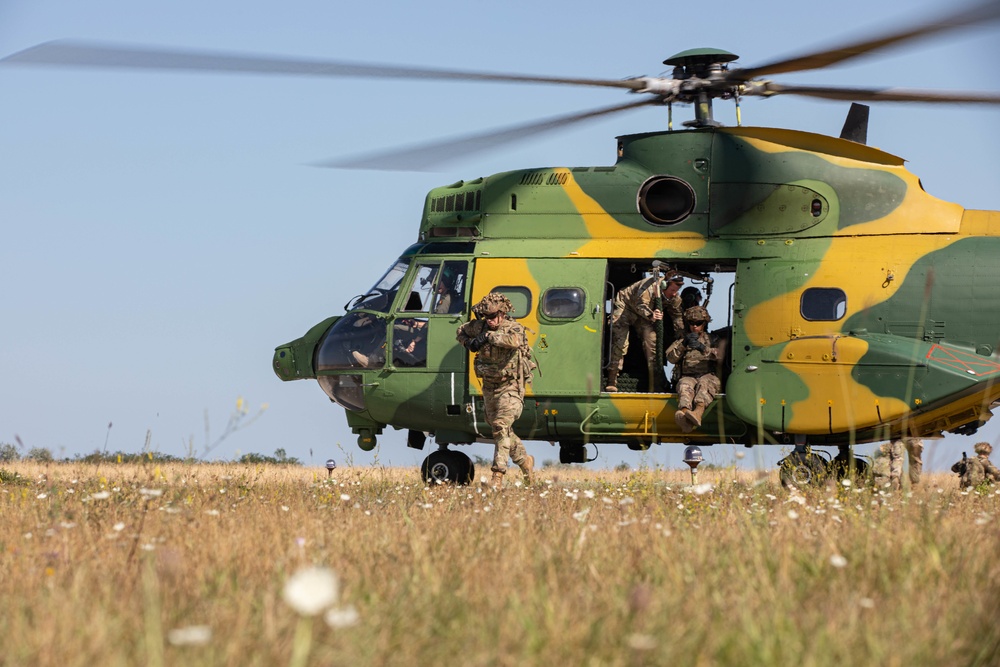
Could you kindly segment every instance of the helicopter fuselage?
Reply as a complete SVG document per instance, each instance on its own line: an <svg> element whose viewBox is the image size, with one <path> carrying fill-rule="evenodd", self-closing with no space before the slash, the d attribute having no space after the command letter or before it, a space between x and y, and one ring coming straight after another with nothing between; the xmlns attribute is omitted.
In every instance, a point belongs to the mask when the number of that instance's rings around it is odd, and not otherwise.
<svg viewBox="0 0 1000 667"><path fill-rule="evenodd" d="M494 289L507 294L526 329L538 368L515 429L522 438L559 442L572 462L585 443L624 443L638 450L660 442L768 444L806 438L813 444L852 444L899 436L975 432L999 397L1000 284L993 265L1000 252L1000 212L967 210L927 194L899 157L842 139L783 129L706 127L701 129L622 136L614 166L517 170L434 189L427 195L418 239L376 287L353 304L345 316L330 318L275 352L274 368L281 380L316 378L332 400L342 405L363 449L386 425L434 434L438 443L467 443L491 436L483 412L481 386L471 370L470 355L455 340L455 331L477 300ZM608 354L609 305L616 291L647 274L654 260L703 286L728 284L728 294L715 296L713 327L726 344L722 391L695 432L685 434L676 426L677 394L651 392L640 377L613 395L603 391ZM433 289L442 282L451 299L443 310Z"/></svg>

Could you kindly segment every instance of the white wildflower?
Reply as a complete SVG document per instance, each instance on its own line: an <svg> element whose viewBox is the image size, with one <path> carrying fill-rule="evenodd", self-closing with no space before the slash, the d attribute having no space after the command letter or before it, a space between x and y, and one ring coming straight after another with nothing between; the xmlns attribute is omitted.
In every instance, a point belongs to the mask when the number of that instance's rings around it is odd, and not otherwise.
<svg viewBox="0 0 1000 667"><path fill-rule="evenodd" d="M315 616L334 605L339 597L339 582L337 576L331 569L322 567L310 567L298 571L289 578L283 589L283 600L298 613L305 616Z"/></svg>
<svg viewBox="0 0 1000 667"><path fill-rule="evenodd" d="M859 605L866 609L872 609L875 607L875 603L873 599L868 597L863 597L859 599Z"/></svg>
<svg viewBox="0 0 1000 667"><path fill-rule="evenodd" d="M119 523L114 524L112 528L117 532L121 532L125 528L125 524L121 522L117 522Z"/></svg>
<svg viewBox="0 0 1000 667"><path fill-rule="evenodd" d="M787 514L788 518L794 520L798 519L799 518L799 514L794 510L789 510Z"/></svg>
<svg viewBox="0 0 1000 667"><path fill-rule="evenodd" d="M832 566L838 568L844 568L848 563L847 559L843 556L835 553L830 556L829 561Z"/></svg>
<svg viewBox="0 0 1000 667"><path fill-rule="evenodd" d="M91 494L91 498L97 500L102 500L110 498L111 494L107 491L102 491Z"/></svg>
<svg viewBox="0 0 1000 667"><path fill-rule="evenodd" d="M360 616L356 608L352 604L347 606L329 609L323 617L328 626L334 629L340 629L350 627L355 625L360 621Z"/></svg>
<svg viewBox="0 0 1000 667"><path fill-rule="evenodd" d="M195 625L170 630L167 636L168 642L175 646L203 646L208 644L212 637L212 631L210 626L204 625Z"/></svg>
<svg viewBox="0 0 1000 667"><path fill-rule="evenodd" d="M161 496L163 492L162 489L155 489L141 488L139 493L143 496L148 498L152 498Z"/></svg>

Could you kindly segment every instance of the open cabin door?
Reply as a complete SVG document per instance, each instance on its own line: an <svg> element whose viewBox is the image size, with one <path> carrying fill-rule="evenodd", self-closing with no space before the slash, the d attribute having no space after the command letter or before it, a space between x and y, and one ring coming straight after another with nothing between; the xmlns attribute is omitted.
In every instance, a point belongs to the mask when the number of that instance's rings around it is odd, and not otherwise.
<svg viewBox="0 0 1000 667"><path fill-rule="evenodd" d="M601 355L604 320L604 288L606 260L565 258L558 259L478 258L476 262L472 299L472 305L491 291L503 292L512 302L516 311L512 314L527 330L528 339L537 365L533 383L526 388L529 395L544 396L595 396L600 392L601 372ZM470 392L481 396L481 383L475 377L470 365Z"/></svg>

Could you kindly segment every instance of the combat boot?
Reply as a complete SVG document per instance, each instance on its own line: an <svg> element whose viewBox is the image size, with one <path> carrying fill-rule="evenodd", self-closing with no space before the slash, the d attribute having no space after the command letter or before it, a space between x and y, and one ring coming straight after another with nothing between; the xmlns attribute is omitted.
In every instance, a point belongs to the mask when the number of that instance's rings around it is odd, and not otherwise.
<svg viewBox="0 0 1000 667"><path fill-rule="evenodd" d="M609 369L608 373L607 384L605 388L605 392L613 393L617 392L617 381L619 370L617 369Z"/></svg>
<svg viewBox="0 0 1000 667"><path fill-rule="evenodd" d="M675 412L675 421L677 425L683 433L690 433L693 429L693 424L688 418L690 414L689 409L681 408Z"/></svg>
<svg viewBox="0 0 1000 667"><path fill-rule="evenodd" d="M492 474L492 479L490 484L491 488L495 491L501 491L504 477L504 473L494 471Z"/></svg>
<svg viewBox="0 0 1000 667"><path fill-rule="evenodd" d="M525 458L524 463L520 465L522 471L524 475L524 483L527 487L533 485L535 480L533 472L534 464L534 457L528 454Z"/></svg>
<svg viewBox="0 0 1000 667"><path fill-rule="evenodd" d="M697 403L692 410L687 411L687 420L691 422L696 427L700 427L702 424L702 418L706 408L705 404Z"/></svg>

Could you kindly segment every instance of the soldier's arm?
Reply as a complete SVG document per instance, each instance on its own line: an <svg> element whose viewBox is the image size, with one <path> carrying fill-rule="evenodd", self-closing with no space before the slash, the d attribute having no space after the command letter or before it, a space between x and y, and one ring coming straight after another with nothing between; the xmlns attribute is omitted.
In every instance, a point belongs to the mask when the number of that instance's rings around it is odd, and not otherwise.
<svg viewBox="0 0 1000 667"><path fill-rule="evenodd" d="M526 342L526 336L523 327L519 324L513 323L508 326L501 326L498 330L487 333L487 341L492 345L496 347L512 349L516 349Z"/></svg>
<svg viewBox="0 0 1000 667"><path fill-rule="evenodd" d="M984 471L986 478L991 479L994 481L1000 481L1000 469L987 459L983 461L983 465Z"/></svg>
<svg viewBox="0 0 1000 667"><path fill-rule="evenodd" d="M462 325L457 329L456 338L463 347L468 347L468 342L477 336L479 332L479 327L477 326L478 320L473 320Z"/></svg>
<svg viewBox="0 0 1000 667"><path fill-rule="evenodd" d="M665 353L665 356L668 362L676 364L682 359L686 351L686 347L683 338L679 338L672 343L667 349Z"/></svg>

